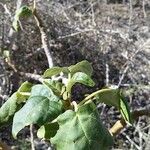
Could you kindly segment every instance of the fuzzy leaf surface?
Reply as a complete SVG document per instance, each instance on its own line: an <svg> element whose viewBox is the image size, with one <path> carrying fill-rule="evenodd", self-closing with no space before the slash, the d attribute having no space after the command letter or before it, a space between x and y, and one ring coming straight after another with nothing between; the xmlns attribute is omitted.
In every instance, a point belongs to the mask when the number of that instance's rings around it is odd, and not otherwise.
<svg viewBox="0 0 150 150"><path fill-rule="evenodd" d="M61 112L62 114L62 103L59 98L55 95L54 96L53 92L48 89L43 85L37 85L32 88L31 95L26 104L14 115L12 131L14 137L16 137L17 133L26 126L30 125L31 124L35 124L42 125L46 123L47 121L51 121L57 117Z"/></svg>
<svg viewBox="0 0 150 150"><path fill-rule="evenodd" d="M103 126L98 113L96 107L93 103L88 103L78 108L77 112L70 110L67 111L61 115L57 118L59 126L59 129L56 134L52 139L51 137L51 143L55 145L57 150L102 150L109 149L109 147L113 144L113 140L110 134L107 129Z"/></svg>
<svg viewBox="0 0 150 150"><path fill-rule="evenodd" d="M67 67L53 67L51 68L50 68L45 71L43 76L46 78L47 77L51 77L55 75L59 75L61 72L66 72L64 73L68 72L68 71Z"/></svg>
<svg viewBox="0 0 150 150"><path fill-rule="evenodd" d="M69 67L68 68L72 75L76 73L77 72L82 72L90 76L92 75L93 69L90 63L86 60L85 60L83 61L82 61L74 65L72 65Z"/></svg>
<svg viewBox="0 0 150 150"><path fill-rule="evenodd" d="M45 83L50 89L54 90L53 91L56 95L60 95L62 91L63 84L60 82L49 79L44 79L43 83L44 81L44 85Z"/></svg>
<svg viewBox="0 0 150 150"><path fill-rule="evenodd" d="M15 113L18 109L19 108L19 104L16 102L18 101L17 92L15 93L4 103L0 109L0 127L12 120L12 118Z"/></svg>
<svg viewBox="0 0 150 150"><path fill-rule="evenodd" d="M78 72L74 74L69 82L67 86L67 91L70 92L73 85L77 83L79 83L92 87L96 84L94 82L91 78L91 77L86 74L82 72Z"/></svg>

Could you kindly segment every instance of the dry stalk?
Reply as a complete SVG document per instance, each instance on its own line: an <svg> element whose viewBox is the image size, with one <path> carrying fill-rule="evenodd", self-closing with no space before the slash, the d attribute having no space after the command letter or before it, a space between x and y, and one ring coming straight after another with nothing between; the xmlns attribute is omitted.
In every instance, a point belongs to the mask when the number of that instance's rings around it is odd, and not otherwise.
<svg viewBox="0 0 150 150"><path fill-rule="evenodd" d="M33 125L31 123L30 128L30 136L31 148L33 150L35 150L34 139L33 129Z"/></svg>
<svg viewBox="0 0 150 150"><path fill-rule="evenodd" d="M114 136L115 136L120 133L121 130L125 128L127 124L123 118L122 119L117 121L110 129L109 131L113 137ZM136 120L140 117L143 116L150 116L150 112L146 109L142 109L144 110L137 110L133 111L131 115L134 122Z"/></svg>
<svg viewBox="0 0 150 150"><path fill-rule="evenodd" d="M41 37L42 46L45 52L48 62L49 68L53 67L53 62L52 57L50 51L50 46L48 40L48 38L45 31L44 26L42 21L37 13L36 8L33 10L33 14L36 21L36 23L40 31Z"/></svg>

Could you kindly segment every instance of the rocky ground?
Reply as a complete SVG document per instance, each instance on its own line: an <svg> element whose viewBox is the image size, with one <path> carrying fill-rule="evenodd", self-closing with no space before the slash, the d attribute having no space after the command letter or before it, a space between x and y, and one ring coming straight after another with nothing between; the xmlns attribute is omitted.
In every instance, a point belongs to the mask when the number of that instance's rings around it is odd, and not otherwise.
<svg viewBox="0 0 150 150"><path fill-rule="evenodd" d="M46 26L46 31L49 38L49 42L53 59L55 65L64 66L73 64L84 59L86 59L92 63L94 70L93 78L97 83L97 88L101 88L106 85L111 86L119 85L126 92L127 98L131 106L131 110L140 109L144 107L149 109L150 105L150 34L150 2L145 0L145 4L144 6L141 0L139 4L133 3L133 6L128 2L124 4L122 3L113 3L105 4L97 0L89 1L79 1L75 0L71 1L66 0L62 1L57 0L53 1L39 0L37 4L38 13ZM8 35L11 25L10 26L11 20L8 16L6 11L3 16L0 16L5 18L4 27L4 38L1 44L3 49L9 50L11 62L14 65L18 72L43 74L42 73L48 66L44 51L41 47L40 33L35 23L32 18L27 21L22 20L23 31L16 33L15 32L11 38ZM114 148L125 149L135 149L139 150L144 149L149 149L149 118L145 117L141 117L135 122L133 127L128 127L121 132L116 138L116 143ZM30 144L29 139L28 128L22 134L21 132L20 137L25 137L25 142L20 138L17 141L12 139L10 141L11 134L5 127L0 134L2 140L11 145L19 145L14 148L23 150L21 143L27 143L24 149L29 149ZM99 108L101 118L108 127L112 126L119 117L118 112L112 108L107 107L104 105L100 105ZM6 63L5 68L9 81L11 84L11 91L15 91L21 82L27 79L26 77L16 74L12 68ZM35 138L36 149L47 149L44 144ZM10 4L6 1L5 3L13 17L15 5L15 3ZM78 95L83 89L76 86L74 95ZM4 93L4 92L0 95L6 95L10 92ZM75 97L79 99L83 96ZM7 91L2 88L2 91Z"/></svg>

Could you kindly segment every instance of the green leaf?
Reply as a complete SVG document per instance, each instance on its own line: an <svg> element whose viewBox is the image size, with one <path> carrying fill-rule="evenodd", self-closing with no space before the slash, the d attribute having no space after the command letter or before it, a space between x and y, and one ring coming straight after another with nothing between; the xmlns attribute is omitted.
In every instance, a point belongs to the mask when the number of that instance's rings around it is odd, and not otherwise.
<svg viewBox="0 0 150 150"><path fill-rule="evenodd" d="M14 18L12 25L15 30L18 31L20 29L19 20L21 17L30 17L32 14L32 10L27 6L23 6L21 7L17 10L16 10Z"/></svg>
<svg viewBox="0 0 150 150"><path fill-rule="evenodd" d="M31 90L31 86L32 88L33 84L27 81L23 82L25 83L22 83L18 90L18 92L30 92Z"/></svg>
<svg viewBox="0 0 150 150"><path fill-rule="evenodd" d="M15 93L4 103L0 109L0 127L9 122L12 120L13 116L20 106L17 102L18 101L17 92Z"/></svg>
<svg viewBox="0 0 150 150"><path fill-rule="evenodd" d="M34 85L31 90L31 96L41 96L50 97L52 94L55 98L55 94L54 96L53 91L46 86L42 84L36 84L38 85Z"/></svg>
<svg viewBox="0 0 150 150"><path fill-rule="evenodd" d="M113 144L113 140L110 134L107 129L103 126L101 120L99 119L99 115L97 110L96 107L93 102L84 105L78 108L77 112L75 112L71 110L69 110L64 113L57 118L59 126L59 129L54 137L49 140L55 145L57 150L104 150L109 149L109 147Z"/></svg>
<svg viewBox="0 0 150 150"><path fill-rule="evenodd" d="M128 104L125 98L121 92L120 94L120 106L119 111L120 109L121 114L125 120L126 121L130 123L131 125L133 122L130 111Z"/></svg>
<svg viewBox="0 0 150 150"><path fill-rule="evenodd" d="M51 121L57 117L62 111L62 103L59 97L56 96L52 91L52 90L41 84L32 86L31 95L26 104L16 113L14 117L13 124L12 132L14 137L16 137L17 133L23 128L31 124L37 124L42 125L48 121Z"/></svg>
<svg viewBox="0 0 150 150"><path fill-rule="evenodd" d="M91 65L88 61L84 60L85 61L82 61L76 64L69 67L68 68L71 73L71 75L72 75L77 72L82 72L90 76L92 75L93 69Z"/></svg>
<svg viewBox="0 0 150 150"><path fill-rule="evenodd" d="M54 137L57 132L57 131L59 128L59 126L57 122L53 123L46 124L44 125L39 128L37 134L38 138L42 138L49 139L53 137Z"/></svg>
<svg viewBox="0 0 150 150"><path fill-rule="evenodd" d="M74 74L70 80L67 85L67 91L70 92L72 87L75 83L79 83L92 87L95 85L94 81L90 78L91 77L86 74L81 72L78 72Z"/></svg>
<svg viewBox="0 0 150 150"><path fill-rule="evenodd" d="M96 98L98 102L102 102L110 106L114 106L115 107L120 111L122 116L125 120L126 121L130 123L132 123L131 116L130 112L129 107L125 99L119 89L104 89L97 91L97 93L95 94L95 98Z"/></svg>
<svg viewBox="0 0 150 150"><path fill-rule="evenodd" d="M15 31L19 31L20 27L19 23L19 19L14 19L13 23L12 24L12 25L15 30Z"/></svg>
<svg viewBox="0 0 150 150"><path fill-rule="evenodd" d="M46 78L47 77L52 77L52 76L60 74L62 72L67 73L68 71L67 67L53 67L51 68L50 68L45 71L43 76Z"/></svg>
<svg viewBox="0 0 150 150"><path fill-rule="evenodd" d="M21 104L20 103L25 101L29 96L25 95L24 94L24 93L32 91L31 90L32 84L28 82L24 82L20 87L17 92L16 92L4 103L0 109L0 127L4 124L9 123L12 119L16 111L18 111L18 110L21 106Z"/></svg>
<svg viewBox="0 0 150 150"><path fill-rule="evenodd" d="M49 87L49 88L53 90L53 92L57 95L61 95L63 84L61 82L52 80L50 79L45 79L44 78L43 83Z"/></svg>
<svg viewBox="0 0 150 150"><path fill-rule="evenodd" d="M27 6L25 5L21 7L17 10L16 11L15 16L19 18L20 17L30 17L32 14L32 10Z"/></svg>
<svg viewBox="0 0 150 150"><path fill-rule="evenodd" d="M26 81L23 83L22 84L19 88L17 92L18 102L18 103L26 101L29 97L30 95L31 89L33 85L33 84L27 81Z"/></svg>

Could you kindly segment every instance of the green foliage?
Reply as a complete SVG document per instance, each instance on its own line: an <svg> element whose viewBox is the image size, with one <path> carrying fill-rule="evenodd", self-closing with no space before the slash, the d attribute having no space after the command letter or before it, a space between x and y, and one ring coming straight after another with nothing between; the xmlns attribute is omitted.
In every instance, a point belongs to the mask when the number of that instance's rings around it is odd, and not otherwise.
<svg viewBox="0 0 150 150"><path fill-rule="evenodd" d="M31 91L32 84L28 82L24 82L20 87L17 92L14 93L3 105L0 109L0 127L2 127L4 123L5 125L6 123L8 124L11 120L12 122L12 119L16 111L20 108L21 104L21 102L23 102L29 97L26 95L24 95L26 91L27 92Z"/></svg>
<svg viewBox="0 0 150 150"><path fill-rule="evenodd" d="M62 113L62 103L59 98L55 95L54 95L52 91L43 85L34 85L31 91L31 95L28 100L26 104L15 114L13 121L12 133L15 138L16 138L17 133L23 128L31 124L35 124L42 125L48 121L52 121L54 119L60 114Z"/></svg>
<svg viewBox="0 0 150 150"><path fill-rule="evenodd" d="M128 122L130 123L132 122L130 113L128 105L124 97L119 89L110 89L106 88L108 89L103 89L96 92L95 92L93 97L96 98L97 101L103 103L107 104L107 105L116 107L121 113L122 117Z"/></svg>
<svg viewBox="0 0 150 150"><path fill-rule="evenodd" d="M51 140L52 144L56 145L57 150L83 150L87 149L92 150L99 150L103 149L103 150L107 149L112 145L113 141L113 140L107 129L104 127L99 117L98 111L97 111L96 107L93 102L84 105L78 108L76 112L72 110L68 110L57 118L57 120L59 125L59 129L56 134Z"/></svg>
<svg viewBox="0 0 150 150"><path fill-rule="evenodd" d="M61 72L68 73L69 71L67 67L51 67L53 68L48 69L45 71L43 76L46 78L47 77L52 77L52 76L60 74Z"/></svg>
<svg viewBox="0 0 150 150"><path fill-rule="evenodd" d="M76 64L77 65L72 65L69 67L55 67L48 69L44 72L44 76L45 78L48 77L52 77L52 76L60 74L61 72L69 74L67 73L70 73L72 75L78 72L82 72L88 75L89 76L91 76L93 71L92 67L90 63L88 61L84 60L85 61L82 61Z"/></svg>
<svg viewBox="0 0 150 150"><path fill-rule="evenodd" d="M4 124L10 121L12 118L15 112L17 111L18 107L17 98L18 100L17 95L17 93L14 93L3 105L0 109L0 127Z"/></svg>
<svg viewBox="0 0 150 150"><path fill-rule="evenodd" d="M62 92L63 88L64 85L60 82L55 81L51 79L46 79L42 81L44 82L43 83L49 87L51 90L52 88L52 90L56 95L60 96L63 91Z"/></svg>
<svg viewBox="0 0 150 150"><path fill-rule="evenodd" d="M89 95L78 104L72 101L71 97L72 87L77 83L83 84L91 87L95 85L94 81L91 79L92 71L92 67L88 61L83 61L69 67L55 67L48 69L44 72L42 83L34 85L28 82L24 82L18 90L17 92L12 95L0 109L0 126L4 124L9 123L13 117L12 133L15 139L17 136L18 132L28 125L33 124L37 124L39 127L37 134L39 138L44 138L50 140L57 150L82 150L86 149L93 150L109 149L113 143L113 139L109 132L102 123L96 106L93 102L94 100L98 103L104 103L110 106L116 107L120 112L125 121L131 123L131 117L128 105L122 93L119 89L115 89L107 88L99 90ZM64 73L63 78L67 79L67 83L61 83L60 81L54 80L53 76L58 76L62 72Z"/></svg>
<svg viewBox="0 0 150 150"><path fill-rule="evenodd" d="M16 10L14 18L12 25L16 32L17 31L20 29L20 25L19 22L20 18L24 17L28 17L32 16L32 10L27 6L23 6L21 7L17 10Z"/></svg>
<svg viewBox="0 0 150 150"><path fill-rule="evenodd" d="M82 72L88 75L89 76L91 76L93 71L93 69L91 65L88 61L84 60L85 61L82 61L74 65L72 65L69 67L68 68L68 69L71 73L72 75L76 73L77 72Z"/></svg>
<svg viewBox="0 0 150 150"><path fill-rule="evenodd" d="M66 89L69 93L70 92L72 87L73 87L74 84L79 83L92 87L95 85L94 81L90 78L91 77L86 74L81 72L76 72L71 78L68 83Z"/></svg>

